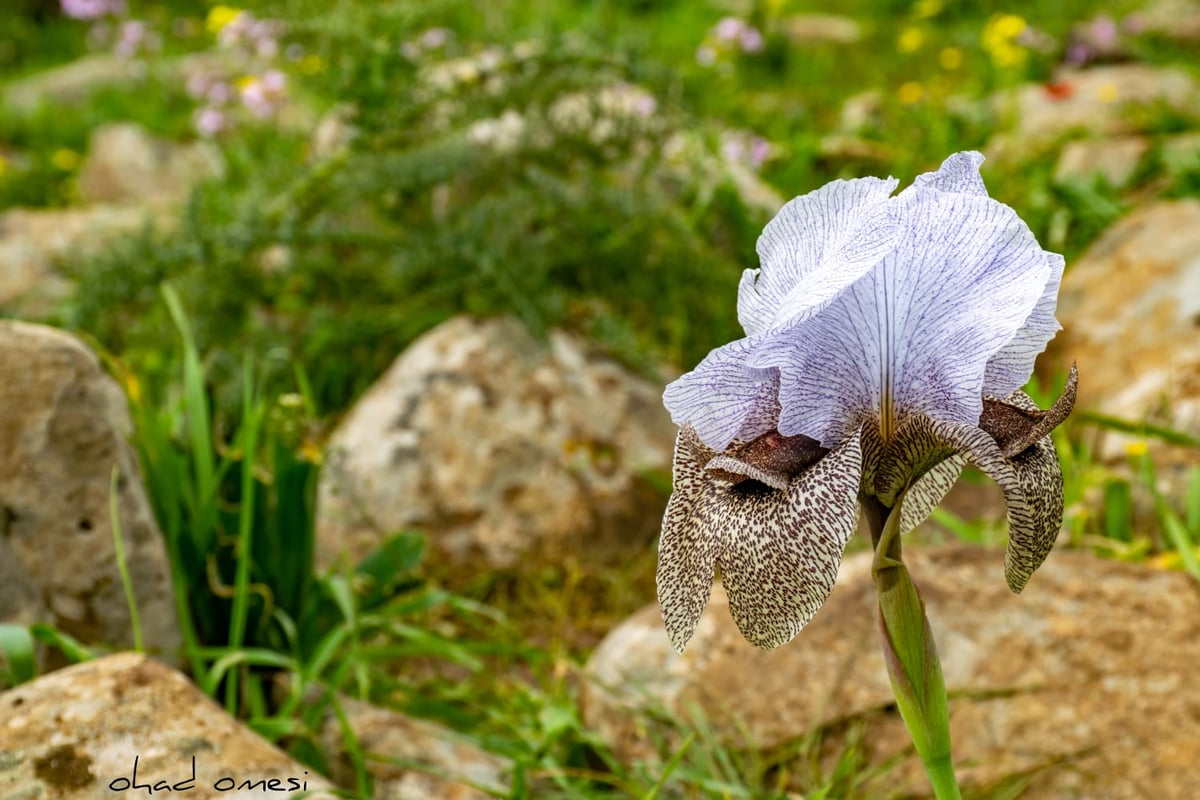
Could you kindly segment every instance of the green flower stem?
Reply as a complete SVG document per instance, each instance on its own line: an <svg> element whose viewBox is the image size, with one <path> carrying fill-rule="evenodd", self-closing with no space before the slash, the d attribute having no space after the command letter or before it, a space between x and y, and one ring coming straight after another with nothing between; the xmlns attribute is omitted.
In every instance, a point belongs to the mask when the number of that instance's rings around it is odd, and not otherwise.
<svg viewBox="0 0 1200 800"><path fill-rule="evenodd" d="M952 766L947 699L943 677L932 633L921 598L901 557L900 504L900 499L891 510L874 501L868 503L867 514L875 549L872 572L879 603L879 617L885 660L899 710L929 777L937 800L961 800L961 795Z"/></svg>

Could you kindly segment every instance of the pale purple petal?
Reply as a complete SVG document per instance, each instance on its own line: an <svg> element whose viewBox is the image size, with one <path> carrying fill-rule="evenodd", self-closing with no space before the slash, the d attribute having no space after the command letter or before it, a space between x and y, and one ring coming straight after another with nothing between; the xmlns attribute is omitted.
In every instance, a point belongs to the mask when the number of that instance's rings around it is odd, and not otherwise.
<svg viewBox="0 0 1200 800"><path fill-rule="evenodd" d="M812 316L883 258L893 245L895 235L884 209L898 182L893 179L863 178L846 181L836 181L788 202L766 226L756 245L762 268L745 270L739 287L738 319L749 336L785 329Z"/></svg>
<svg viewBox="0 0 1200 800"><path fill-rule="evenodd" d="M984 195L988 194L978 168L984 162L984 157L981 153L973 151L964 151L950 155L936 172L926 173L917 176L913 186L952 193Z"/></svg>
<svg viewBox="0 0 1200 800"><path fill-rule="evenodd" d="M1013 338L1041 297L1051 272L1048 262L1029 229L1010 208L989 198L913 187L893 200L896 217L905 226L894 250L815 317L783 335L764 338L756 347L751 366L780 368L780 434L806 434L829 448L846 439L866 415L879 418L886 438L895 422L917 412L947 422L977 423L981 412L983 375L989 359Z"/></svg>
<svg viewBox="0 0 1200 800"><path fill-rule="evenodd" d="M677 425L690 424L705 444L717 451L723 450L736 438L748 440L774 429L777 420L779 379L777 370L751 367L747 364L752 340L742 339L712 350L695 369L668 385L664 393L664 403Z"/></svg>
<svg viewBox="0 0 1200 800"><path fill-rule="evenodd" d="M1026 384L1032 374L1036 358L1046 347L1048 343L1062 327L1055 316L1057 298L1066 261L1060 254L1045 252L1050 274L1041 297L1022 327L1006 345L989 360L985 373L983 388L983 394L1003 398Z"/></svg>

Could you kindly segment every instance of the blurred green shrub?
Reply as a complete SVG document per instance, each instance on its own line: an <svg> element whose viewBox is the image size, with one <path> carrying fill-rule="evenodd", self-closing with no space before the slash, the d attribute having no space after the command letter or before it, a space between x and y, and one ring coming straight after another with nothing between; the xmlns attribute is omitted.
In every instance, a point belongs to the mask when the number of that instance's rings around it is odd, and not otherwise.
<svg viewBox="0 0 1200 800"><path fill-rule="evenodd" d="M765 216L741 199L713 142L692 131L687 119L634 82L635 69L586 40L570 37L484 48L448 41L427 51L402 45L425 39L406 17L376 9L375 18L349 25L316 20L294 32L306 50L319 105L339 101L314 140L285 129L259 129L225 141L230 177L197 193L178 228L128 241L103 258L75 266L79 287L72 322L139 363L155 361L164 321L156 286L171 279L192 315L201 350L232 353L245 346L262 353L279 347L308 367L320 413L345 407L413 337L454 313L515 314L538 333L555 324L578 327L640 367L662 360L695 363L713 343L737 333L730 297ZM236 378L238 360L217 355L211 368ZM219 401L236 408L236 396Z"/></svg>

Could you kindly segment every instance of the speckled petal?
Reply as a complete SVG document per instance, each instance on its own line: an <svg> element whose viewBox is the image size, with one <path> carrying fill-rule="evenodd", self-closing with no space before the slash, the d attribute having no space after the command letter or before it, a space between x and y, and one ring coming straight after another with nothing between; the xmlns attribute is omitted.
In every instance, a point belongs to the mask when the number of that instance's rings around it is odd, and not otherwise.
<svg viewBox="0 0 1200 800"><path fill-rule="evenodd" d="M871 267L878 263L891 248L896 233L883 208L898 184L895 179L862 178L836 181L788 202L765 228L756 245L762 268L745 270L739 287L738 318L749 336L782 330L815 314Z"/></svg>
<svg viewBox="0 0 1200 800"><path fill-rule="evenodd" d="M674 452L673 491L665 511L659 549L657 576L658 599L666 630L674 648L680 653L693 634L710 596L717 556L721 545L720 533L705 516L702 500L706 489L711 483L704 475L704 467L715 455L703 445L690 427L684 425L678 433Z"/></svg>
<svg viewBox="0 0 1200 800"><path fill-rule="evenodd" d="M748 366L747 362L752 344L749 339L740 339L711 351L698 366L667 386L664 395L664 403L677 425L690 424L702 441L716 451L724 450L735 438L750 440L775 428L778 416L778 371L772 368L761 369Z"/></svg>
<svg viewBox="0 0 1200 800"><path fill-rule="evenodd" d="M858 433L793 480L785 493L760 485L742 485L705 494L701 515L719 530L724 544L717 556L732 615L743 636L754 645L769 649L787 643L810 621L832 590L847 543L856 527L861 466L861 451Z"/></svg>
<svg viewBox="0 0 1200 800"><path fill-rule="evenodd" d="M966 461L962 456L954 455L930 469L906 490L901 508L901 533L907 533L925 521L954 485L961 473Z"/></svg>
<svg viewBox="0 0 1200 800"><path fill-rule="evenodd" d="M1009 531L1005 559L1005 572L1008 585L1014 593L1020 593L1036 569L1041 565L1052 549L1061 528L1064 502L1063 478L1056 450L1050 437L1046 436L1035 444L1010 460L1026 501L1023 514L1015 518L1012 506L1009 507Z"/></svg>
<svg viewBox="0 0 1200 800"><path fill-rule="evenodd" d="M1009 544L1006 552L1005 572L1008 585L1015 594L1022 591L1033 572L1046 558L1058 536L1063 514L1063 485L1061 471L1053 444L1048 437L1011 459L1005 456L994 438L980 428L954 423L930 422L928 426L930 436L954 448L970 462L995 480L1004 494L1007 510Z"/></svg>

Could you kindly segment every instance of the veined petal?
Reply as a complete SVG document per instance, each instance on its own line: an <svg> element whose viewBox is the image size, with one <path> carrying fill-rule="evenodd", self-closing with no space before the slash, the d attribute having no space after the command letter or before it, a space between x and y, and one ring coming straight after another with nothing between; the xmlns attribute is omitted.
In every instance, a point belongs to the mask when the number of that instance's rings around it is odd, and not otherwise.
<svg viewBox="0 0 1200 800"><path fill-rule="evenodd" d="M895 234L883 209L899 182L894 179L863 178L835 181L788 202L766 226L756 245L762 268L745 270L739 286L738 319L749 336L780 330L814 315L880 260L892 246Z"/></svg>
<svg viewBox="0 0 1200 800"><path fill-rule="evenodd" d="M967 461L962 456L954 455L929 470L906 490L901 508L901 533L909 532L925 521L954 485L959 477Z"/></svg>
<svg viewBox="0 0 1200 800"><path fill-rule="evenodd" d="M1025 504L1015 515L1013 507L1009 506L1009 531L1005 559L1005 572L1008 585L1014 593L1020 593L1036 569L1041 565L1052 549L1061 528L1064 503L1063 478L1056 450L1050 436L1045 436L1034 445L1010 460L1025 499Z"/></svg>
<svg viewBox="0 0 1200 800"><path fill-rule="evenodd" d="M810 621L832 590L847 543L857 524L858 495L862 465L858 433L793 480L785 492L771 490L760 484L713 491L703 495L700 516L721 533L724 542L717 557L733 618L745 638L754 645L770 650L789 641Z"/></svg>
<svg viewBox="0 0 1200 800"><path fill-rule="evenodd" d="M784 334L765 337L755 345L750 365L780 370L780 415L778 429L783 436L803 433L830 447L843 440L868 416L878 419L885 440L899 421L912 414L925 414L937 420L975 425L982 410L982 381L988 360L1015 335L1042 296L1051 268L1031 232L1010 208L986 197L911 187L891 202L904 230L893 251L816 316Z"/></svg>
<svg viewBox="0 0 1200 800"><path fill-rule="evenodd" d="M1009 342L989 360L984 376L983 393L999 397L1005 397L1025 384L1032 374L1035 360L1062 327L1054 315L1065 262L1062 255L1045 251L1050 274L1041 297L1024 324Z"/></svg>
<svg viewBox="0 0 1200 800"><path fill-rule="evenodd" d="M1057 539L1063 516L1063 476L1050 432L1065 420L1073 408L1077 393L1078 377L1076 366L1072 364L1063 392L1050 409L1041 410L1025 392L1015 391L1004 401L986 398L980 425L996 442L1003 455L1007 457L1026 500L1026 508L1015 517L1011 505L1009 513L1009 534L1005 560L1006 580L1015 593L1022 591L1033 572L1044 561Z"/></svg>
<svg viewBox="0 0 1200 800"><path fill-rule="evenodd" d="M985 159L981 153L974 151L963 151L952 155L945 159L938 171L918 175L914 181L914 186L952 193L983 195L988 194L979 171L980 166Z"/></svg>
<svg viewBox="0 0 1200 800"><path fill-rule="evenodd" d="M756 368L747 364L751 346L750 339L741 339L715 349L695 368L667 386L664 395L664 403L676 425L690 424L702 441L717 452L723 450L736 438L749 440L775 428L778 415L778 371L772 368Z"/></svg>
<svg viewBox="0 0 1200 800"><path fill-rule="evenodd" d="M1022 591L1033 572L1045 559L1057 538L1063 516L1063 480L1056 452L1048 436L1011 459L1006 457L994 438L982 429L958 423L938 422L926 419L929 436L956 449L958 453L995 480L1004 494L1009 528L1005 565L1006 579L1011 590L1016 593Z"/></svg>
<svg viewBox="0 0 1200 800"><path fill-rule="evenodd" d="M673 490L664 515L656 578L658 599L666 630L676 651L681 652L692 636L710 596L717 556L721 545L719 533L698 511L705 488L704 466L714 455L703 446L690 426L680 427L675 447L673 469Z"/></svg>

